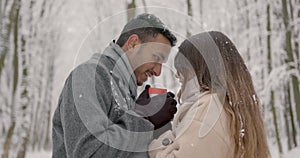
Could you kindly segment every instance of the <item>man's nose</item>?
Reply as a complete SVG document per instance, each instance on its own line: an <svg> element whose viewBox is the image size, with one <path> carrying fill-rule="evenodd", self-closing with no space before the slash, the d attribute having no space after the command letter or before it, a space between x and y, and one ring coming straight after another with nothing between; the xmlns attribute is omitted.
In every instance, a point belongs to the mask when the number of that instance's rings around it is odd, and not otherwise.
<svg viewBox="0 0 300 158"><path fill-rule="evenodd" d="M157 76L160 76L161 72L162 64L160 63L156 63L153 69L153 70L155 74L153 75Z"/></svg>

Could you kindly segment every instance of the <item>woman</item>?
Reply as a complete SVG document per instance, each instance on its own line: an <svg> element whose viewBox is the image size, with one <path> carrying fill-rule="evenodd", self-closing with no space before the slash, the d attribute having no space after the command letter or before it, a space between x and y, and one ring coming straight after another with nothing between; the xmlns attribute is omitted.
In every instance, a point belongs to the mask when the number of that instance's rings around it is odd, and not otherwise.
<svg viewBox="0 0 300 158"><path fill-rule="evenodd" d="M171 158L175 157L184 158L202 157L207 158L265 158L270 157L269 150L267 144L265 132L259 104L253 85L251 77L243 60L233 43L223 34L219 32L205 32L193 36L183 42L179 48L179 52L175 58L175 66L181 86L179 97L181 100L181 104L173 122L172 131L167 131L151 143L149 154L151 158Z"/></svg>

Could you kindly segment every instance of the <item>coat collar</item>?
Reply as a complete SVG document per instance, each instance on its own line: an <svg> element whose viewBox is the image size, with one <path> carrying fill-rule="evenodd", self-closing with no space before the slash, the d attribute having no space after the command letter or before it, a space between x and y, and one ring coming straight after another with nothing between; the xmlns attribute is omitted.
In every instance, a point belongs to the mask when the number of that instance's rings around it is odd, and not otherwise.
<svg viewBox="0 0 300 158"><path fill-rule="evenodd" d="M200 106L199 101L202 97L203 96L208 94L211 93L207 91L202 93L197 93L194 95L193 95L186 100L181 104L177 113L174 119L173 124L173 130L175 130L176 129L178 124L182 121L183 117L185 117L188 111L193 107L195 107Z"/></svg>
<svg viewBox="0 0 300 158"><path fill-rule="evenodd" d="M120 77L124 83L125 88L126 87L129 87L131 95L133 95L136 99L137 93L137 80L134 74L134 72L131 66L126 54L125 53L121 48L121 47L113 42L111 42L107 48L104 51L103 55L108 57L112 59L115 63L115 65L111 73L113 73L115 75Z"/></svg>
<svg viewBox="0 0 300 158"><path fill-rule="evenodd" d="M174 130L176 134L176 138L181 136L188 128L191 124L194 119L198 119L200 118L195 118L198 112L202 110L207 109L204 114L203 118L201 120L204 125L206 126L202 126L199 130L199 135L198 135L200 138L206 136L211 130L214 126L218 120L223 110L223 104L220 102L218 97L216 93L212 93L208 91L207 91L197 96L197 100L193 103L190 102L184 103L181 105L174 119L173 124L173 130Z"/></svg>

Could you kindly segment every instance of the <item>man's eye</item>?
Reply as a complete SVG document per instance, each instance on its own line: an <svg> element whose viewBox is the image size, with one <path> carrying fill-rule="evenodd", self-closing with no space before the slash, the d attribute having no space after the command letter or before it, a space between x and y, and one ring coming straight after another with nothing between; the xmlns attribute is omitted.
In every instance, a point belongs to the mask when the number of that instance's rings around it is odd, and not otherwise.
<svg viewBox="0 0 300 158"><path fill-rule="evenodd" d="M160 57L156 55L154 55L154 59L157 63L158 62L160 61Z"/></svg>

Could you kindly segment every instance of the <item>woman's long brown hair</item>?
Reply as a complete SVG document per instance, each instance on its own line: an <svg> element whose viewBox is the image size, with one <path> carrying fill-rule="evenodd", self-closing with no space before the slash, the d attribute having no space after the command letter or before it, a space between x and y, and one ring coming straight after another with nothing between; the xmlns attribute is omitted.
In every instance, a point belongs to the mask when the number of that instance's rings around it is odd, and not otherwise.
<svg viewBox="0 0 300 158"><path fill-rule="evenodd" d="M234 143L233 149L235 158L266 158L270 156L265 133L264 125L260 109L260 104L252 82L251 76L243 60L238 51L230 39L221 32L212 31L208 33L218 48L222 58L225 69L226 77L225 76L226 90L225 101L223 105L224 110L225 110L230 121L229 126L232 139ZM189 78L188 76L190 71L188 67L192 67L197 76L200 87L200 91L212 91L211 76L208 67L201 53L210 53L208 52L200 52L192 43L188 38L180 45L178 53L175 58L175 67L185 78ZM200 34L199 38L201 38Z"/></svg>

